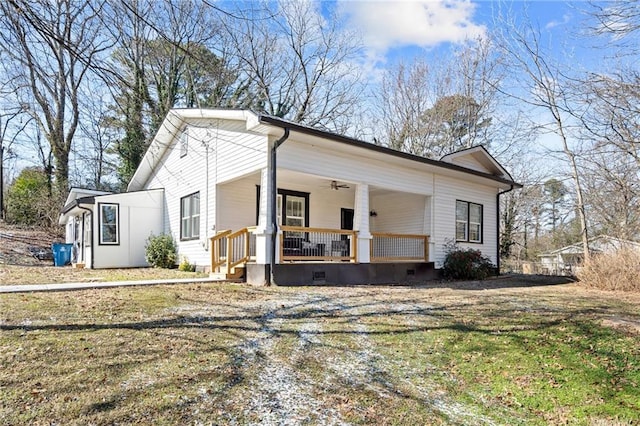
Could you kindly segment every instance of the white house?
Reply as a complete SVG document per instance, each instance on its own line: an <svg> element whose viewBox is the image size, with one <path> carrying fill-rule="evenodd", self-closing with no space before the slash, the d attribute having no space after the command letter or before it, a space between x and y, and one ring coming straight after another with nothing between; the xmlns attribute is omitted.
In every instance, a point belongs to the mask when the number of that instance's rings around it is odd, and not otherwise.
<svg viewBox="0 0 640 426"><path fill-rule="evenodd" d="M584 253L583 244L579 242L545 253L538 255L540 260L541 272L545 274L560 275L573 275L581 265L584 259ZM600 235L589 240L589 252L594 255L615 253L622 249L632 250L636 250L640 251L640 243L604 235Z"/></svg>
<svg viewBox="0 0 640 426"><path fill-rule="evenodd" d="M239 110L176 109L168 114L133 177L125 194L93 195L91 211L102 213L92 224L92 246L101 250L100 236L114 227L119 230L119 253L94 251L92 267L133 266L133 262L119 264L125 257L144 256L143 245L150 232L172 234L177 243L179 254L199 267L230 276L242 273L250 283L303 284L334 284L407 282L431 277L445 257L444 244L454 239L463 247L477 248L498 265L498 214L500 194L519 187L504 168L481 146L444 156L439 162L290 122L276 117ZM69 202L61 222L81 213L89 214L83 203L69 210Z"/></svg>

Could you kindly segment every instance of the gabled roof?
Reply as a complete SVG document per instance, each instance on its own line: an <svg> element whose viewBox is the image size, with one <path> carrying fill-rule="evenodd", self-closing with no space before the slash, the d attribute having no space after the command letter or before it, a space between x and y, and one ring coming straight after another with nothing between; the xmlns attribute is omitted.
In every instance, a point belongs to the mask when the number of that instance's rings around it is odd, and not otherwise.
<svg viewBox="0 0 640 426"><path fill-rule="evenodd" d="M476 147L460 155L471 156L480 164L484 165L486 169L472 168L458 164L454 161L457 157L453 154L442 160L435 160L407 153L334 133L306 126L266 114L258 114L248 110L202 109L172 109L163 122L145 154L128 187L129 191L142 189L172 142L189 122L220 119L236 121L244 121L247 131L259 134L281 136L283 129L288 129L291 133L290 139L294 138L293 134L306 135L349 146L364 149L368 151L410 161L429 165L440 169L463 173L489 179L501 184L500 186L518 188L523 186L515 182L502 166L482 147Z"/></svg>
<svg viewBox="0 0 640 426"><path fill-rule="evenodd" d="M75 187L70 189L70 191L61 212L59 220L59 224L64 224L66 219L75 209L79 209L81 205L89 206L94 204L96 195L97 196L113 194L111 192L78 188Z"/></svg>
<svg viewBox="0 0 640 426"><path fill-rule="evenodd" d="M502 177L506 179L513 180L511 176L486 149L485 147L480 145L451 153L442 157L441 160L446 162L480 170L485 170L494 175Z"/></svg>

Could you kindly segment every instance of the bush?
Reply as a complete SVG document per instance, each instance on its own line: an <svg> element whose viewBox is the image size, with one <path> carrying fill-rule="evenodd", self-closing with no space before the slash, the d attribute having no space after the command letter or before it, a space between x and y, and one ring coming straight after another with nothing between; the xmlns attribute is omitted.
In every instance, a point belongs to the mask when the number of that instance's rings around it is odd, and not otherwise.
<svg viewBox="0 0 640 426"><path fill-rule="evenodd" d="M171 268L175 267L177 260L177 251L175 242L172 236L167 234L155 236L153 235L148 238L145 248L146 252L145 259L151 266L159 268Z"/></svg>
<svg viewBox="0 0 640 426"><path fill-rule="evenodd" d="M180 264L178 268L180 271L187 272L195 272L196 268L196 264L190 264L187 257L183 256Z"/></svg>
<svg viewBox="0 0 640 426"><path fill-rule="evenodd" d="M30 226L38 226L44 228L53 228L57 227L58 216L63 202L56 197L52 195L47 174L39 168L25 168L8 188L6 196L6 222L12 224Z"/></svg>
<svg viewBox="0 0 640 426"><path fill-rule="evenodd" d="M576 274L581 283L587 286L604 290L623 291L640 291L640 252L632 249L621 249L614 253L602 254L594 255L582 265L582 267L577 268Z"/></svg>
<svg viewBox="0 0 640 426"><path fill-rule="evenodd" d="M449 249L446 255L443 267L443 271L445 279L450 279L459 280L463 279L484 280L489 276L495 274L496 268L492 263L490 259L482 255L479 250L469 249L462 249L456 246Z"/></svg>

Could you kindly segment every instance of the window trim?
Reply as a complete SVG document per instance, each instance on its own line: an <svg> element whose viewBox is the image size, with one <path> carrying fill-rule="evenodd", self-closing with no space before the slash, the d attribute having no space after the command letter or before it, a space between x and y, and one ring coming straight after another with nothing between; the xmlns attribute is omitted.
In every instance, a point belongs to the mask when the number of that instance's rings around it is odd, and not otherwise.
<svg viewBox="0 0 640 426"><path fill-rule="evenodd" d="M200 192L198 191L180 198L180 241L187 241L196 240L200 238L200 220L201 216L200 211ZM197 195L198 202L198 208L197 215L192 213L188 216L188 220L191 221L191 231L192 235L185 237L183 231L183 222L187 217L183 215L183 201L189 198L189 206L191 210L192 204L192 198ZM194 236L193 233L193 225L195 216L197 216L198 224L198 234Z"/></svg>
<svg viewBox="0 0 640 426"><path fill-rule="evenodd" d="M286 212L283 211L286 209L286 200L287 196L295 196L305 198L304 227L309 227L310 207L309 203L310 193L306 192L296 191L284 189L277 189L277 193L278 197L276 197L276 214L278 219L278 225L283 226L286 220ZM261 186L256 184L257 195L256 198L256 224L258 223L260 211L260 192ZM278 215L278 207L281 207L281 215Z"/></svg>
<svg viewBox="0 0 640 426"><path fill-rule="evenodd" d="M463 242L475 244L483 244L484 216L484 207L482 204L461 200L456 200L455 205L455 215L454 213L455 221L455 238L456 242ZM462 221L458 217L457 211L458 207L458 203L462 203L466 204L466 220ZM480 210L480 222L471 222L471 210L472 206L477 206ZM471 240L471 224L478 226L479 224L479 240ZM457 227L458 223L465 223L465 234L464 238L458 238L457 231L458 233Z"/></svg>
<svg viewBox="0 0 640 426"><path fill-rule="evenodd" d="M98 203L98 229L99 235L98 244L102 246L116 246L120 245L119 203ZM115 207L115 241L104 241L104 236L103 227L105 224L103 221L103 216L102 211L103 207Z"/></svg>

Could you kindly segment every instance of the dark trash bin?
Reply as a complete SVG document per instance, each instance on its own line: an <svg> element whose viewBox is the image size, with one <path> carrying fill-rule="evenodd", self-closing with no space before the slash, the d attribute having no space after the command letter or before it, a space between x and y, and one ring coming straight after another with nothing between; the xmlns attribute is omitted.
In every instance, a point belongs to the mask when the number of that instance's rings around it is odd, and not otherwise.
<svg viewBox="0 0 640 426"><path fill-rule="evenodd" d="M54 262L54 266L63 266L67 265L71 263L71 259L73 244L58 243L54 243L52 246L53 258Z"/></svg>

